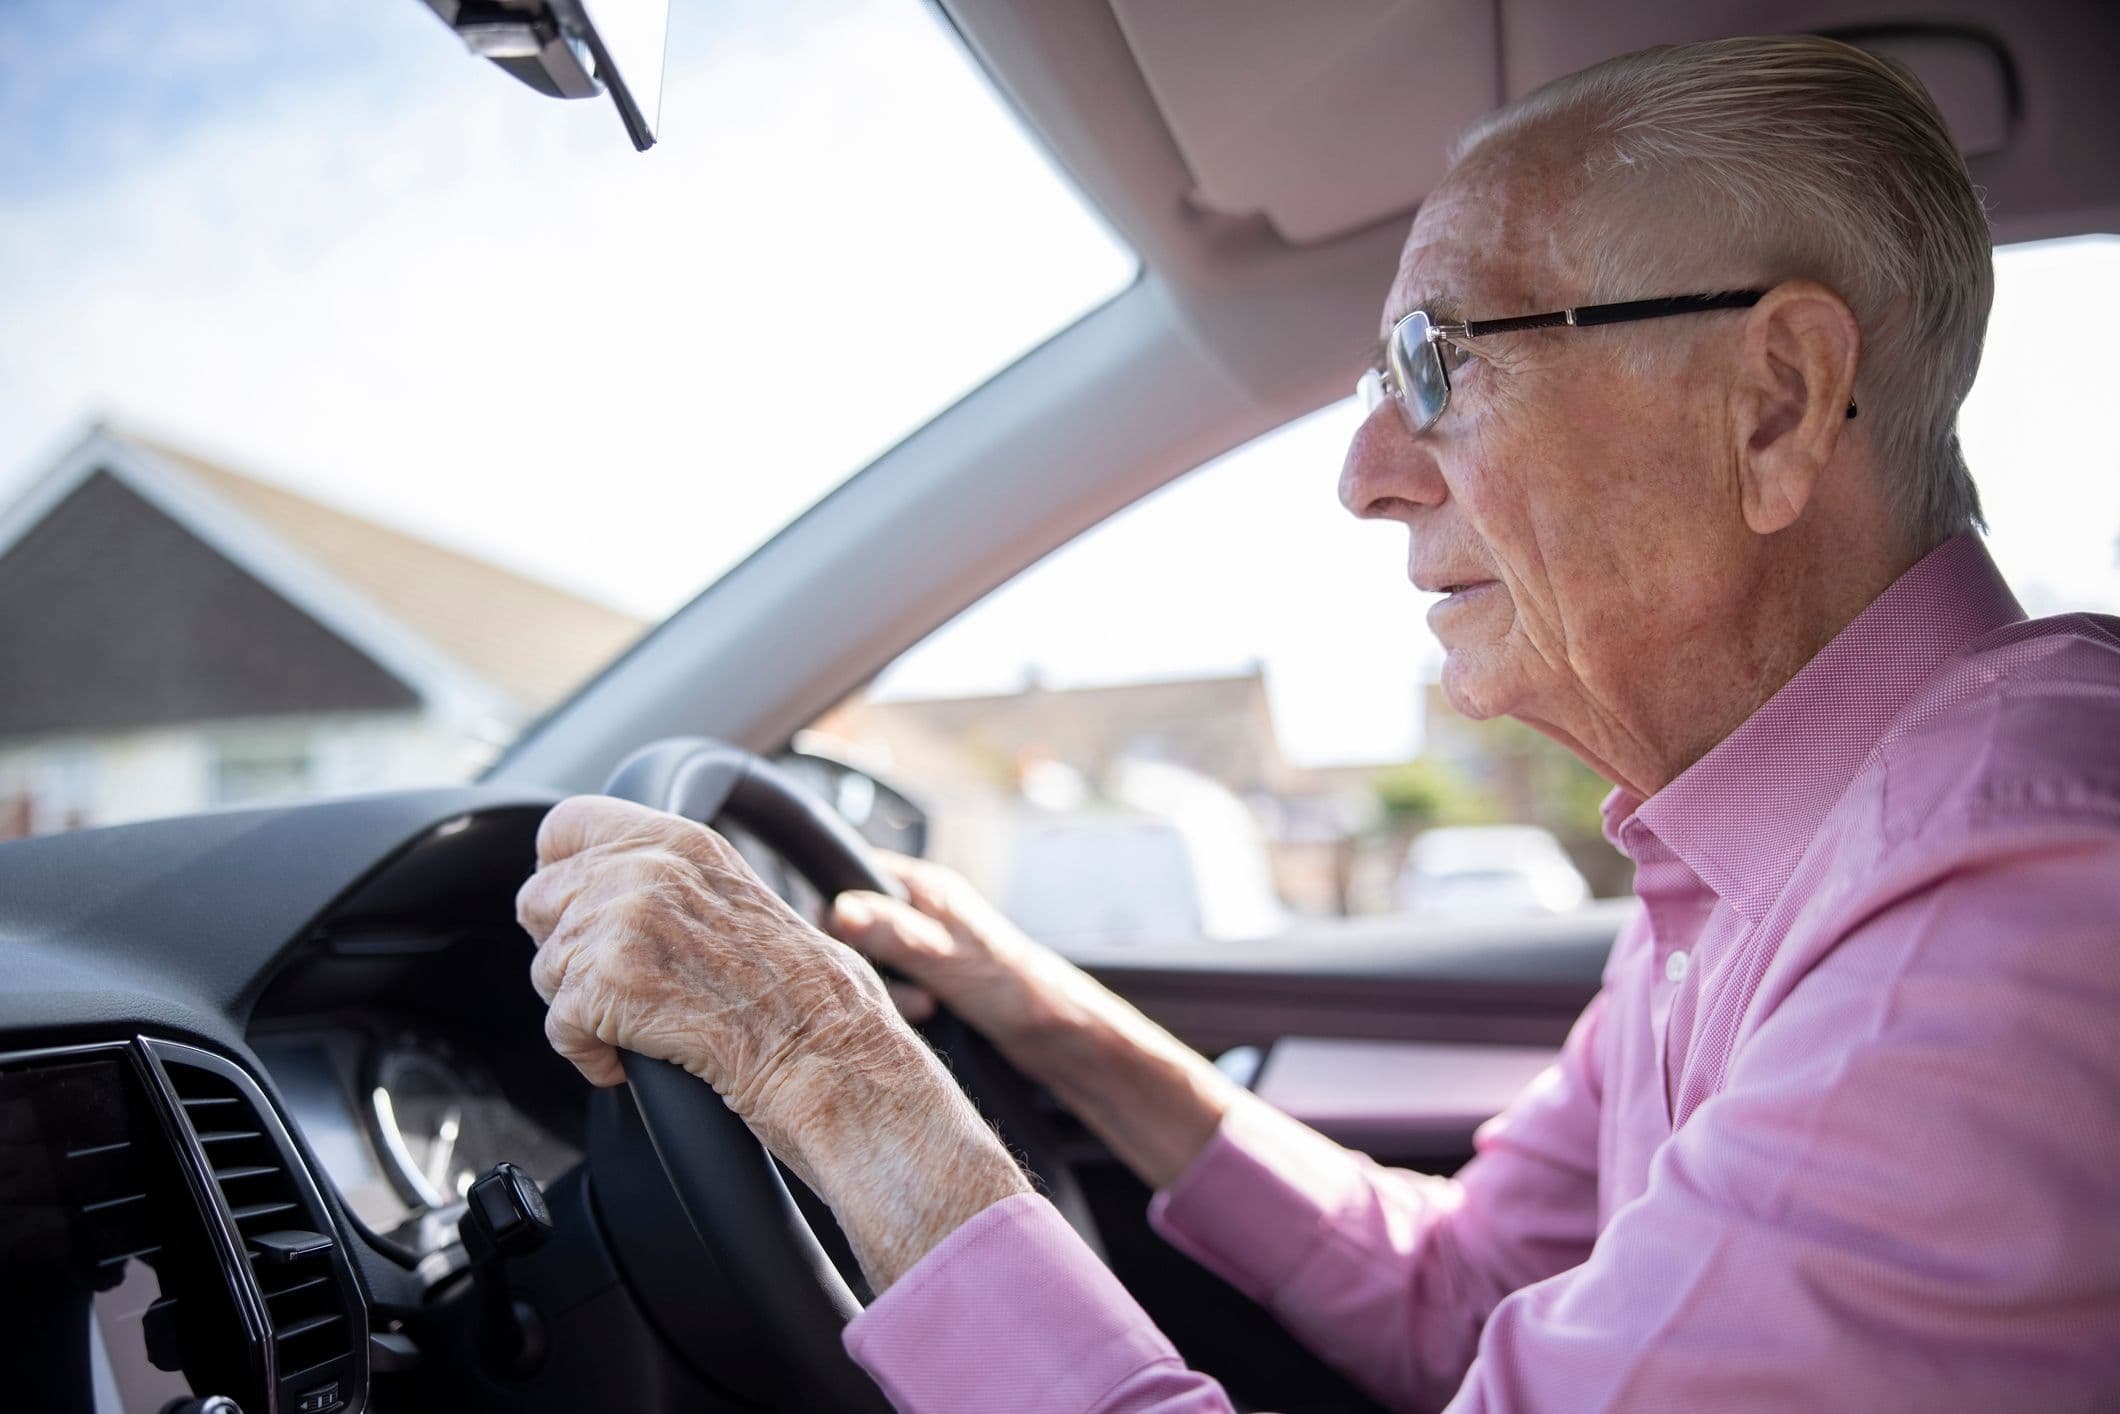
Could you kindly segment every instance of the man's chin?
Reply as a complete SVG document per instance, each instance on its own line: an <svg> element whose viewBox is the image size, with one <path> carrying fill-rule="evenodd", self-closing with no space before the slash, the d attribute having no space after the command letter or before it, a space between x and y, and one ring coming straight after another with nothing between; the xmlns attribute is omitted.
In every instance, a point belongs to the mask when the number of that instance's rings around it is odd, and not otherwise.
<svg viewBox="0 0 2120 1414"><path fill-rule="evenodd" d="M1447 648L1440 683L1446 701L1458 715L1474 720L1487 720L1504 714L1510 708L1500 667L1495 661L1497 650L1493 646Z"/></svg>

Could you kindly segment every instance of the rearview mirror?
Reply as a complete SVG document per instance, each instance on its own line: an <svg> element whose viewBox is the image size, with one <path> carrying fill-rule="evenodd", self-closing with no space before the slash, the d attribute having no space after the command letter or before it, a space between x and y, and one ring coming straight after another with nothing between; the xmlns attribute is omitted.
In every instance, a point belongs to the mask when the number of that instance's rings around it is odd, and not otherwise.
<svg viewBox="0 0 2120 1414"><path fill-rule="evenodd" d="M665 56L669 0L425 0L469 47L536 91L558 98L595 98L608 90L637 149L644 151L656 141Z"/></svg>

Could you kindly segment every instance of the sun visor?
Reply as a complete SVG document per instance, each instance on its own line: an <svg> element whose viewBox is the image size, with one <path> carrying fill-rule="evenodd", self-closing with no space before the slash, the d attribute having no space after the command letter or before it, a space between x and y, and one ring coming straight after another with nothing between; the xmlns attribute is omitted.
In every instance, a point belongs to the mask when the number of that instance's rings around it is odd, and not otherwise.
<svg viewBox="0 0 2120 1414"><path fill-rule="evenodd" d="M1200 209L1231 217L1263 216L1284 240L1297 245L1319 243L1411 210L1442 177L1451 140L1480 114L1557 76L1627 49L1742 31L1733 3L1657 4L1591 22L1572 0L1501 0L1503 4L1437 0L1112 0L1113 14L1194 182L1189 198ZM1786 22L1820 24L1829 32L1905 64L1930 88L1968 157L1984 156L2004 149L2016 114L2009 57L1990 40L1962 31L1909 27L1835 28L1840 5L1798 0Z"/></svg>
<svg viewBox="0 0 2120 1414"><path fill-rule="evenodd" d="M2008 143L2015 110L2014 87L2007 56L1990 41L1969 35L1949 32L1899 31L1869 34L1851 33L1839 36L1871 52L1903 64L1928 88L1964 155L1970 158L1999 153Z"/></svg>
<svg viewBox="0 0 2120 1414"><path fill-rule="evenodd" d="M1980 157L2000 152L2008 143L2017 112L2011 55L1987 35L1944 25L1851 23L1850 11L1865 8L1845 0L1783 0L1775 9L1773 27L1789 33L1810 32L1827 34L1904 64L1929 88L1966 157ZM1757 6L1741 0L1645 0L1591 12L1577 0L1501 0L1502 69L1508 99L1517 98L1551 80L1615 55L1657 44L1694 42L1759 31Z"/></svg>
<svg viewBox="0 0 2120 1414"><path fill-rule="evenodd" d="M1113 0L1113 12L1195 182L1191 198L1200 208L1230 216L1262 215L1291 244L1317 243L1412 209L1443 175L1448 144L1464 126L1500 101L1496 19L1492 4L1447 0L1226 0Z"/></svg>

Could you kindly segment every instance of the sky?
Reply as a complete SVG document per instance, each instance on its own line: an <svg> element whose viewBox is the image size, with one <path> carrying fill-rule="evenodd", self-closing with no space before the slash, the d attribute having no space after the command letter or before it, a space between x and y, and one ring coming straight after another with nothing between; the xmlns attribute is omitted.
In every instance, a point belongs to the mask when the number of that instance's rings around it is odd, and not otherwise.
<svg viewBox="0 0 2120 1414"><path fill-rule="evenodd" d="M925 6L902 0L676 0L660 146L636 155L608 104L543 100L467 53L419 0L282 0L274 5L14 0L0 15L0 505L99 416L652 619L665 616L818 496L1011 359L1124 287L1135 265L1020 131ZM1346 518L1332 489L1355 412L1339 403L1197 471L1037 566L909 655L878 686L893 695L1008 690L1033 668L1055 685L1265 668L1285 749L1302 763L1399 757L1417 741L1419 685L1439 661L1395 530ZM2003 250L1985 368L1962 420L2000 561L2034 611L2120 607L2120 443L2109 434L2110 330L2120 326L2120 239Z"/></svg>
<svg viewBox="0 0 2120 1414"><path fill-rule="evenodd" d="M925 6L895 0L677 0L660 146L635 154L609 104L545 100L469 53L419 0L206 6L118 0L81 24L67 4L38 1L0 11L0 497L7 497L97 415L658 619L810 502L1004 364L1128 284L1135 266L1009 118Z"/></svg>

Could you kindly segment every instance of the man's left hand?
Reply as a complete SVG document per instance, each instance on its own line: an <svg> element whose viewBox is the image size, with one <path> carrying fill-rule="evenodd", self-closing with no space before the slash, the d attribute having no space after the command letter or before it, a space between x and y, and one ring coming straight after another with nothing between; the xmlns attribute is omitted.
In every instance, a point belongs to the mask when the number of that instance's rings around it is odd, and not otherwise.
<svg viewBox="0 0 2120 1414"><path fill-rule="evenodd" d="M574 797L549 811L538 833L538 870L517 895L518 919L537 945L531 981L548 1005L546 1031L554 1048L599 1087L622 1083L621 1050L675 1062L712 1086L762 1140L833 1207L878 1291L980 1206L1028 1188L1016 1166L930 1051L901 1019L876 974L853 950L806 923L762 882L725 839L704 826L636 804L600 797Z"/></svg>
<svg viewBox="0 0 2120 1414"><path fill-rule="evenodd" d="M546 1032L555 1049L599 1087L623 1083L620 1049L675 1062L710 1085L755 1128L782 1132L798 1117L787 1113L814 1062L848 1048L865 1049L890 1022L891 1007L873 971L849 949L807 924L764 884L729 843L713 830L670 814L610 798L576 796L548 812L537 837L538 870L517 895L518 920L538 945L531 982L548 1005Z"/></svg>

